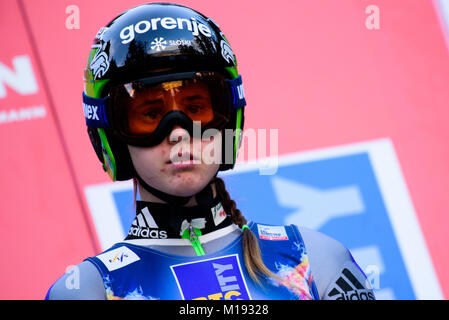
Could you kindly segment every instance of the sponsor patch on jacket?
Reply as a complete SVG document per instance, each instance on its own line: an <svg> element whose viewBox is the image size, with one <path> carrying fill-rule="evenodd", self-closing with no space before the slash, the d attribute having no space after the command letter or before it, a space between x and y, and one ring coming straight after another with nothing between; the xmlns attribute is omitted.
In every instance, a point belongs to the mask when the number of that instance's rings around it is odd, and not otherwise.
<svg viewBox="0 0 449 320"><path fill-rule="evenodd" d="M175 278L183 300L250 300L251 298L242 271L238 254L225 256L204 260L170 266Z"/></svg>
<svg viewBox="0 0 449 320"><path fill-rule="evenodd" d="M103 263L109 271L113 271L119 269L128 265L132 263L140 260L139 256L131 250L125 246L123 246L101 254L97 256L98 259L103 262Z"/></svg>
<svg viewBox="0 0 449 320"><path fill-rule="evenodd" d="M217 226L226 219L226 213L220 201L215 207L211 208L211 210L215 226Z"/></svg>
<svg viewBox="0 0 449 320"><path fill-rule="evenodd" d="M260 239L269 240L288 240L288 237L284 226L275 226L257 225L258 227L258 231L259 237Z"/></svg>

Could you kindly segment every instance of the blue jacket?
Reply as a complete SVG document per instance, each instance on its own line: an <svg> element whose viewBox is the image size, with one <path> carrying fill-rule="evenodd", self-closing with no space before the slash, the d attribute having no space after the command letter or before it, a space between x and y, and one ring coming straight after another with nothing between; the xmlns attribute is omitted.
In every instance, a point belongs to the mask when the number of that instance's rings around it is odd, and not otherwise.
<svg viewBox="0 0 449 320"><path fill-rule="evenodd" d="M87 260L94 264L102 276L108 299L161 299L165 300L180 299L222 300L249 299L259 300L320 299L312 276L307 254L303 240L296 226L273 226L250 223L250 228L256 234L262 254L262 258L266 266L284 280L279 281L262 277L260 284L255 283L249 275L246 269L243 256L242 235L219 251L201 256L182 256L165 253L125 241L116 244L104 252Z"/></svg>

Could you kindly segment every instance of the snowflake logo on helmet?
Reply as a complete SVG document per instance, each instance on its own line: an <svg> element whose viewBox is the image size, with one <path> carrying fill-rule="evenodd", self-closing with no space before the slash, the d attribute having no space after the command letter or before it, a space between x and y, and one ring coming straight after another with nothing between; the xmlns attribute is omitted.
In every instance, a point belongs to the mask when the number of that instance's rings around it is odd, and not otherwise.
<svg viewBox="0 0 449 320"><path fill-rule="evenodd" d="M94 77L95 80L100 77L104 76L104 75L108 70L110 65L108 56L104 50L106 46L106 42L102 45L100 44L96 44L92 46L93 49L98 48L98 49L91 61L89 68L92 70Z"/></svg>
<svg viewBox="0 0 449 320"><path fill-rule="evenodd" d="M220 44L221 48L221 52L223 59L224 59L229 63L235 64L234 54L230 46L227 41L223 40L221 40Z"/></svg>
<svg viewBox="0 0 449 320"><path fill-rule="evenodd" d="M165 49L166 44L167 46L167 41L163 39L165 38L159 37L160 38L155 38L151 43L151 49L154 50L159 51Z"/></svg>

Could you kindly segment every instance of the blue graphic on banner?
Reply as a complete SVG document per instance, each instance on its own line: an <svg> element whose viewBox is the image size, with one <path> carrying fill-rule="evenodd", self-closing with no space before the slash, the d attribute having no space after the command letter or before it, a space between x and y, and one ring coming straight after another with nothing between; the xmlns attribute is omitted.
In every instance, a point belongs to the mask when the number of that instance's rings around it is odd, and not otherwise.
<svg viewBox="0 0 449 320"><path fill-rule="evenodd" d="M133 190L123 190L121 191L116 191L112 193L113 198L117 209L119 213L123 234L127 234L132 222L136 215L134 206L133 205Z"/></svg>
<svg viewBox="0 0 449 320"><path fill-rule="evenodd" d="M270 224L295 224L317 230L334 238L347 246L369 278L372 279L376 295L386 299L415 299L409 278L372 167L367 153L351 155L278 167L276 175L266 176L260 175L258 171L245 172L225 177L228 190L242 212L248 218ZM363 258L371 260L363 261Z"/></svg>
<svg viewBox="0 0 449 320"><path fill-rule="evenodd" d="M305 161L279 166L275 175L261 175L259 170L237 172L223 175L228 190L238 207L249 220L269 224L294 224L314 229L336 239L347 246L373 286L377 299L416 299L415 295L379 188L368 153L361 152L348 155L304 162ZM114 197L123 225L129 226L132 219L129 213L129 204L132 200L132 189Z"/></svg>
<svg viewBox="0 0 449 320"><path fill-rule="evenodd" d="M177 281L181 293L184 300L249 300L250 296L244 280L237 255L230 255L228 256L171 266L173 272Z"/></svg>

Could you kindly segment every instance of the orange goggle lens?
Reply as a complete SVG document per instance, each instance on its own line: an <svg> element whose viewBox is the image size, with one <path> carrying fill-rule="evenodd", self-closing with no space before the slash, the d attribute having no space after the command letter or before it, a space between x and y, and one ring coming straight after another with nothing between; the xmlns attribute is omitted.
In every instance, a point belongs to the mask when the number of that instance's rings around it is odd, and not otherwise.
<svg viewBox="0 0 449 320"><path fill-rule="evenodd" d="M145 79L138 80L121 85L111 89L110 95L112 102L114 122L121 135L132 138L149 136L155 132L164 118L173 111L181 112L193 121L199 121L202 127L209 128L213 127L220 129L229 121L231 108L228 90L223 77L215 73L209 72L196 72L183 79L178 79L155 83L152 77L150 82Z"/></svg>

